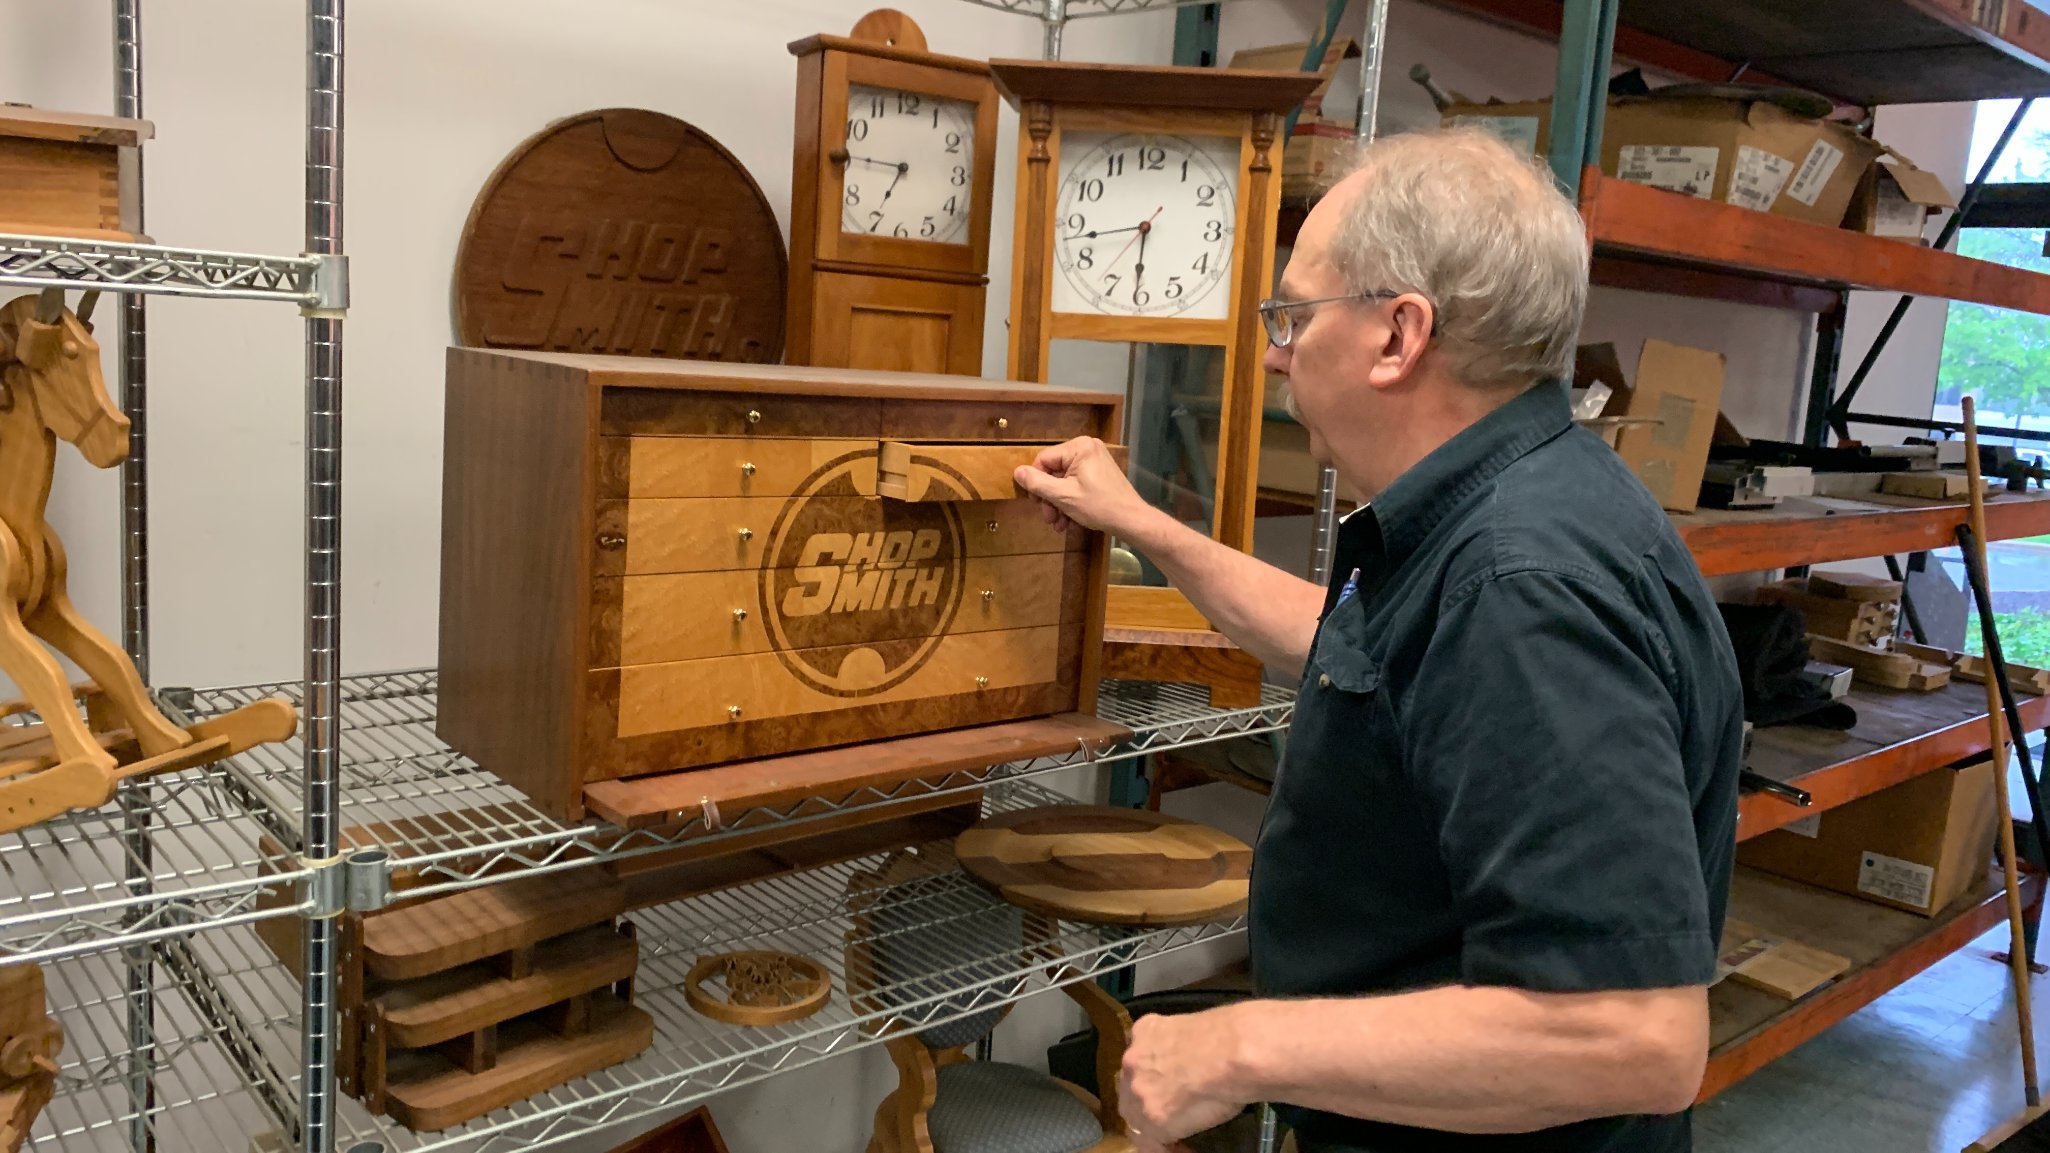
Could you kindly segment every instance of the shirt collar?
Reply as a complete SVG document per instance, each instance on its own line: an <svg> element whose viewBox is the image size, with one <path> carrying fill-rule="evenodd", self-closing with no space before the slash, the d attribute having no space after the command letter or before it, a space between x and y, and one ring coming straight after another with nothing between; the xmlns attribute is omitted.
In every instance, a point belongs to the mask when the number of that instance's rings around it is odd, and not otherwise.
<svg viewBox="0 0 2050 1153"><path fill-rule="evenodd" d="M1565 387L1557 382L1540 382L1486 415L1408 469L1340 528L1340 535L1374 533L1391 565L1402 563L1449 511L1477 489L1493 480L1505 467L1571 426L1571 412Z"/></svg>

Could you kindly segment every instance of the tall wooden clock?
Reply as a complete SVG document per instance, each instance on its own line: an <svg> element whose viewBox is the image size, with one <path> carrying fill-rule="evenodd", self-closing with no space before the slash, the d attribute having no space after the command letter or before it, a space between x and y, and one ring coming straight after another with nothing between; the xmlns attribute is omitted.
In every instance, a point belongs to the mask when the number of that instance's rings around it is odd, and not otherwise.
<svg viewBox="0 0 2050 1153"><path fill-rule="evenodd" d="M1055 339L1212 347L1221 353L1222 377L1216 404L1215 466L1194 471L1214 486L1208 497L1212 535L1237 549L1251 550L1261 421L1264 340L1257 303L1271 293L1281 178L1279 131L1284 116L1314 92L1320 77L1309 73L997 60L990 63L997 86L1022 114L1008 367L1014 380L1047 381L1050 344ZM1137 621L1121 599L1114 588L1111 621ZM1127 419L1152 419L1135 403Z"/></svg>
<svg viewBox="0 0 2050 1153"><path fill-rule="evenodd" d="M792 271L787 317L787 359L793 364L980 375L998 97L986 63L930 53L916 24L895 10L881 9L861 18L849 37L818 35L789 45L799 61L793 182Z"/></svg>

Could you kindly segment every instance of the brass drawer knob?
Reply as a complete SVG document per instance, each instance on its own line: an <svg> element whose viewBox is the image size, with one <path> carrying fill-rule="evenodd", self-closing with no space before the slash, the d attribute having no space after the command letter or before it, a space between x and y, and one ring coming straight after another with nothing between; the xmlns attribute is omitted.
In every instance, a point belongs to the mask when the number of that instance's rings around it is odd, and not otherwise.
<svg viewBox="0 0 2050 1153"><path fill-rule="evenodd" d="M755 463L750 462L743 462L740 467L743 476L752 477L757 471Z"/></svg>
<svg viewBox="0 0 2050 1153"><path fill-rule="evenodd" d="M760 411L755 409L750 409L746 415L747 424L758 424L762 419L762 415Z"/></svg>
<svg viewBox="0 0 2050 1153"><path fill-rule="evenodd" d="M598 536L597 542L600 547L609 550L617 550L623 548L626 543L625 535L614 533L605 533Z"/></svg>
<svg viewBox="0 0 2050 1153"><path fill-rule="evenodd" d="M754 535L751 529L746 527L742 527L738 529L738 538L743 542L750 541Z"/></svg>
<svg viewBox="0 0 2050 1153"><path fill-rule="evenodd" d="M995 533L999 531L1000 526L997 520L992 519L988 521L986 527L988 532Z"/></svg>
<svg viewBox="0 0 2050 1153"><path fill-rule="evenodd" d="M1009 425L1008 419L1000 416L994 419L994 425L999 431L1008 429Z"/></svg>
<svg viewBox="0 0 2050 1153"><path fill-rule="evenodd" d="M739 622L744 621L748 615L746 608L734 608L731 615L735 622Z"/></svg>
<svg viewBox="0 0 2050 1153"><path fill-rule="evenodd" d="M986 603L993 602L995 595L995 590L986 588L981 590L981 599Z"/></svg>
<svg viewBox="0 0 2050 1153"><path fill-rule="evenodd" d="M984 675L979 675L975 677L975 685L978 690L987 689L989 682L989 678Z"/></svg>
<svg viewBox="0 0 2050 1153"><path fill-rule="evenodd" d="M730 719L737 720L742 716L742 707L736 704L728 706L727 712Z"/></svg>

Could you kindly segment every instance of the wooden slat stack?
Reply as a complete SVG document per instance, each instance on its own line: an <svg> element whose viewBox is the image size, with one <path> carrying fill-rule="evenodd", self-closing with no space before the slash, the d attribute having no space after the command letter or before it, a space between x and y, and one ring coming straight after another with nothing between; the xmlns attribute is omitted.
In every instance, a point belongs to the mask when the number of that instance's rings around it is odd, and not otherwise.
<svg viewBox="0 0 2050 1153"><path fill-rule="evenodd" d="M1808 578L1795 577L1768 584L1757 590L1759 603L1785 605L1803 613L1808 634L1865 646L1882 646L1894 633L1899 611L1900 584L1893 582L1846 583L1840 579L1847 574L1817 574Z"/></svg>

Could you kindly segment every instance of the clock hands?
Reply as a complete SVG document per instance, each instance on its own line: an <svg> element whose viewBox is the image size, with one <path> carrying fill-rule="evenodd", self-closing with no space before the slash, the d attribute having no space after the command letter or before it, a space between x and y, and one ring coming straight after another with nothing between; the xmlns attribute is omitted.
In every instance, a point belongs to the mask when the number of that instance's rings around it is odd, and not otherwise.
<svg viewBox="0 0 2050 1153"><path fill-rule="evenodd" d="M895 188L902 179L908 170L908 163L900 163L896 168L896 172L889 186L877 204L886 204L893 193ZM877 215L869 230L872 234L876 231L882 221L881 215Z"/></svg>
<svg viewBox="0 0 2050 1153"><path fill-rule="evenodd" d="M1145 267L1144 256L1146 240L1151 230L1150 220L1140 228L1138 236L1138 252L1135 264L1135 273L1133 285L1133 301L1137 304L1143 281L1143 275Z"/></svg>
<svg viewBox="0 0 2050 1153"><path fill-rule="evenodd" d="M1153 222L1164 209L1164 205L1159 207L1144 221L1132 228L1138 234L1124 246L1105 268L1106 273L1116 266L1126 252L1130 251L1135 243L1142 243L1145 237L1151 230ZM1143 248L1141 258L1143 261Z"/></svg>
<svg viewBox="0 0 2050 1153"><path fill-rule="evenodd" d="M1137 231L1145 227L1144 223L1115 229L1095 230L1073 234L1060 239L1069 240L1088 238L1095 238L1127 232Z"/></svg>

